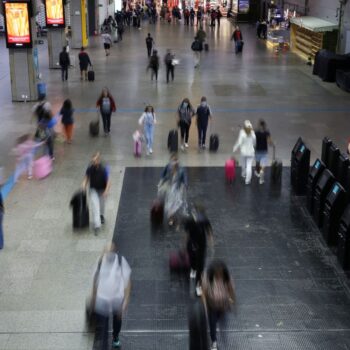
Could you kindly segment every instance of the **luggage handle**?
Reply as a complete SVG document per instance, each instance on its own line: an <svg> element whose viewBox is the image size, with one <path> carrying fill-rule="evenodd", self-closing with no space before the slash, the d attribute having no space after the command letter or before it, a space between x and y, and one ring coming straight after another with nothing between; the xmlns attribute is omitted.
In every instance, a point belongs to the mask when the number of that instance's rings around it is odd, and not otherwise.
<svg viewBox="0 0 350 350"><path fill-rule="evenodd" d="M276 147L275 143L272 143L273 155L273 161L276 161Z"/></svg>

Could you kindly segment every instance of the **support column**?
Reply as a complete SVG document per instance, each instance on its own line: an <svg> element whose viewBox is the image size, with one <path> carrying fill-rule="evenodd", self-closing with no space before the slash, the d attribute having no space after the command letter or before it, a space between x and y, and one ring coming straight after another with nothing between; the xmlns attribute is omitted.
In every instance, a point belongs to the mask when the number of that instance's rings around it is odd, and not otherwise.
<svg viewBox="0 0 350 350"><path fill-rule="evenodd" d="M71 28L72 32L71 43L71 48L77 49L84 45L84 47L88 46L88 17L87 0L72 0L70 4L71 12Z"/></svg>
<svg viewBox="0 0 350 350"><path fill-rule="evenodd" d="M47 38L48 45L49 59L49 68L51 69L55 69L60 68L59 63L59 55L63 48L63 47L67 45L67 42L64 28L50 28L48 29Z"/></svg>

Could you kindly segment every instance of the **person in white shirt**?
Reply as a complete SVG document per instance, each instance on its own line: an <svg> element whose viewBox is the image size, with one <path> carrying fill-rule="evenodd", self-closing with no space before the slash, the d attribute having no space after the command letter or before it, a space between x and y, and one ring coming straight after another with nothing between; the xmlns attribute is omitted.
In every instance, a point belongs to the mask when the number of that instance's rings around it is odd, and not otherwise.
<svg viewBox="0 0 350 350"><path fill-rule="evenodd" d="M154 108L151 106L147 106L144 112L141 116L139 120L139 125L143 125L144 129L144 132L147 144L147 155L151 154L153 153L153 149L154 131L154 126L156 123L156 116L154 112Z"/></svg>
<svg viewBox="0 0 350 350"><path fill-rule="evenodd" d="M252 165L254 158L255 154L255 150L256 138L251 122L247 119L244 123L244 127L240 131L239 136L237 141L233 148L233 154L239 148L241 153L242 175L245 179L245 182L247 185L250 184L252 176Z"/></svg>

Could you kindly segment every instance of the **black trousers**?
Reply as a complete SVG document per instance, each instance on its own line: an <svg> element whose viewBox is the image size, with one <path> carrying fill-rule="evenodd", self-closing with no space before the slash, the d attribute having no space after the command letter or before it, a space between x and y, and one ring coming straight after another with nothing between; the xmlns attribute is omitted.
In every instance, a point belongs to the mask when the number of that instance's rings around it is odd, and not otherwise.
<svg viewBox="0 0 350 350"><path fill-rule="evenodd" d="M53 158L54 156L54 143L53 136L50 135L46 140L46 144L47 148L50 158Z"/></svg>
<svg viewBox="0 0 350 350"><path fill-rule="evenodd" d="M217 332L216 330L218 321L223 317L223 313L220 311L214 309L208 305L208 317L210 332L210 337L212 342L216 342L217 340Z"/></svg>
<svg viewBox="0 0 350 350"><path fill-rule="evenodd" d="M212 18L211 21L211 26L214 27L215 25L215 18Z"/></svg>
<svg viewBox="0 0 350 350"><path fill-rule="evenodd" d="M181 120L179 124L180 128L181 139L183 142L183 139L185 143L188 143L189 136L189 132L191 124L192 123L186 123L186 122Z"/></svg>
<svg viewBox="0 0 350 350"><path fill-rule="evenodd" d="M170 74L173 82L174 79L174 66L172 64L168 65L170 64L166 65L166 74L167 84L169 81L169 76Z"/></svg>
<svg viewBox="0 0 350 350"><path fill-rule="evenodd" d="M192 269L196 271L196 285L201 285L202 277L204 269L205 263L206 252L206 248L197 246L196 243L189 240L187 244L187 249L190 261L191 270Z"/></svg>
<svg viewBox="0 0 350 350"><path fill-rule="evenodd" d="M154 75L155 77L155 79L158 80L158 69L151 68L151 80L153 80Z"/></svg>
<svg viewBox="0 0 350 350"><path fill-rule="evenodd" d="M109 317L100 315L98 317L98 322L101 334L101 340L102 344L101 346L101 350L109 350L108 344L109 324ZM113 337L114 339L119 337L120 329L121 331L122 321L122 317L121 313L117 313L113 315Z"/></svg>
<svg viewBox="0 0 350 350"><path fill-rule="evenodd" d="M68 66L61 66L61 73L62 81L67 80L68 80Z"/></svg>
<svg viewBox="0 0 350 350"><path fill-rule="evenodd" d="M106 133L110 132L111 117L111 113L105 113L101 112L102 119L103 123L104 131Z"/></svg>
<svg viewBox="0 0 350 350"><path fill-rule="evenodd" d="M147 44L147 49L148 57L150 57L152 52L152 46L148 46Z"/></svg>
<svg viewBox="0 0 350 350"><path fill-rule="evenodd" d="M206 124L197 124L198 132L198 145L201 146L205 145L206 139L207 127L209 126Z"/></svg>

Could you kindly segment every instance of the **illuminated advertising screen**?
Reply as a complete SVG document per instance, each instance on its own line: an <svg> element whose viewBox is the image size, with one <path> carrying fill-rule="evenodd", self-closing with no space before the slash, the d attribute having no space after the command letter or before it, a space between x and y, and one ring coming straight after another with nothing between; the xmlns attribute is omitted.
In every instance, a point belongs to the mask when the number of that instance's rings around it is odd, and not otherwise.
<svg viewBox="0 0 350 350"><path fill-rule="evenodd" d="M30 20L29 9L30 4L27 2L4 2L5 25L6 35L6 40L7 48L32 48L32 41Z"/></svg>
<svg viewBox="0 0 350 350"><path fill-rule="evenodd" d="M63 0L45 0L45 4L46 26L49 27L65 27L64 8Z"/></svg>
<svg viewBox="0 0 350 350"><path fill-rule="evenodd" d="M239 0L238 8L238 12L244 14L250 13L249 12L249 0Z"/></svg>

